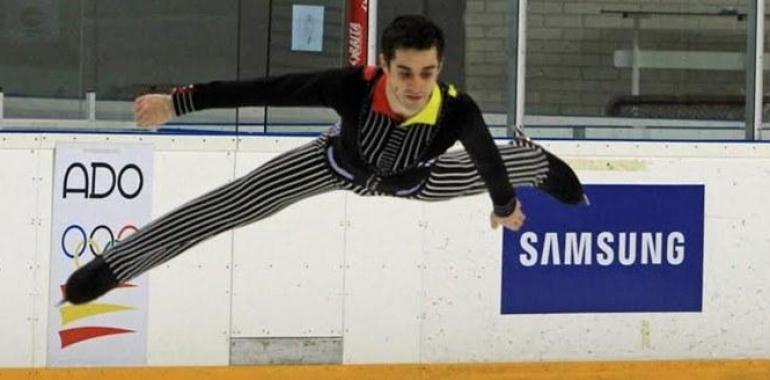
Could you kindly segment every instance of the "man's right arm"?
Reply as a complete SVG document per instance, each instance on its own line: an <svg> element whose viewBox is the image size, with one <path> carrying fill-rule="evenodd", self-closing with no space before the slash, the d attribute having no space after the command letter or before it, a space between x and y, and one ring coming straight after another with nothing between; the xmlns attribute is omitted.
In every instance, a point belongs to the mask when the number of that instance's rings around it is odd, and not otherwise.
<svg viewBox="0 0 770 380"><path fill-rule="evenodd" d="M345 68L307 73L289 74L271 77L231 81L216 81L191 85L174 89L171 95L155 94L144 95L136 99L135 108L137 124L141 126L160 125L174 117L201 110L215 108L230 108L246 106L316 106L333 108L337 110L348 94L347 87L355 80L362 77L361 68Z"/></svg>
<svg viewBox="0 0 770 380"><path fill-rule="evenodd" d="M232 81L218 81L184 87L174 92L173 97L177 113L191 110L198 110L212 108L225 108L247 106L317 106L334 107L336 102L345 95L343 89L352 78L362 78L361 68L346 68L307 73L286 74L280 76Z"/></svg>

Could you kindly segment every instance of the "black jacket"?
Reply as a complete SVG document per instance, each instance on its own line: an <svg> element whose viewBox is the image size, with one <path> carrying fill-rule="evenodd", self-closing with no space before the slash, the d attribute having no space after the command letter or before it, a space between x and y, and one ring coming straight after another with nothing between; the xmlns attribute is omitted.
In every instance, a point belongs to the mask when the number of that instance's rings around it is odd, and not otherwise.
<svg viewBox="0 0 770 380"><path fill-rule="evenodd" d="M379 75L365 75L365 70L362 66L339 69L236 81L218 81L190 86L174 91L174 104L178 115L195 110L249 106L318 106L333 108L341 116L340 133L333 141L334 154L338 161L358 177L367 177L378 174L371 164L366 162L360 153L359 138L359 125L371 106L372 87ZM482 117L481 111L471 97L464 93L454 91L448 96L450 86L440 81L439 86L443 95L438 121L435 127L439 129L415 166L400 173L391 173L382 179L388 186L405 188L412 186L415 180L424 179L429 170L416 167L417 163L435 158L460 141L475 164L488 189L496 214L506 216L513 212L515 204L515 194L496 145Z"/></svg>

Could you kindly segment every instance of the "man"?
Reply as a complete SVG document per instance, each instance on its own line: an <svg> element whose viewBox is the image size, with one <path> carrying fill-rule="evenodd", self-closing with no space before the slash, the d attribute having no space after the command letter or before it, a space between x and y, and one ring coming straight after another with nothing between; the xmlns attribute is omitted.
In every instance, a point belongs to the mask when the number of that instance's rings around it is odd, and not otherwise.
<svg viewBox="0 0 770 380"><path fill-rule="evenodd" d="M356 67L259 79L198 84L174 90L171 95L153 94L140 97L135 102L136 123L142 127L162 124L176 116L202 109L243 106L323 106L333 108L341 117L340 123L314 141L280 155L243 177L196 199L152 222L73 273L65 286L65 300L76 304L91 301L124 282L172 258L196 244L224 231L258 221L302 199L334 190L349 190L364 196L380 195L430 201L444 200L488 191L493 204L490 220L492 228L502 225L515 231L526 221L521 204L515 196L514 185L533 185L566 203L577 204L583 200L582 186L573 172L564 162L525 138L516 138L509 145L497 148L476 104L469 96L451 85L438 82L444 50L443 32L423 16L400 16L388 25L381 38L380 67ZM459 140L466 150L447 152Z"/></svg>

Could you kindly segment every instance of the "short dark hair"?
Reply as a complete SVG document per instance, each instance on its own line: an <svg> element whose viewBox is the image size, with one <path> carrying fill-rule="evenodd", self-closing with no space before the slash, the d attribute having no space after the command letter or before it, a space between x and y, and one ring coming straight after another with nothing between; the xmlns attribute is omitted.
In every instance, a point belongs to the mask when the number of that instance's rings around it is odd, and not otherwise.
<svg viewBox="0 0 770 380"><path fill-rule="evenodd" d="M423 50L427 50L436 46L439 61L443 59L444 43L443 31L427 17L420 15L403 15L397 17L387 25L382 34L381 39L381 47L386 63L388 63L394 58L396 50L400 48Z"/></svg>

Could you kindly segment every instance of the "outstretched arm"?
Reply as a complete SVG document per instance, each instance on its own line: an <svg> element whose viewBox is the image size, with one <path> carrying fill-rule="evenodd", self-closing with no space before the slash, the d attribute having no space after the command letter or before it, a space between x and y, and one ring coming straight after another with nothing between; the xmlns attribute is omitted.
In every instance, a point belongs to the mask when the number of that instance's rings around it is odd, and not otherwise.
<svg viewBox="0 0 770 380"><path fill-rule="evenodd" d="M171 94L150 94L138 97L135 102L135 113L137 124L142 127L161 125L174 117L199 110L215 108L229 108L245 106L317 106L328 107L338 110L347 95L345 89L353 80L362 78L361 68L346 68L307 73L289 74L272 77L232 81L218 81L192 85L175 89Z"/></svg>

